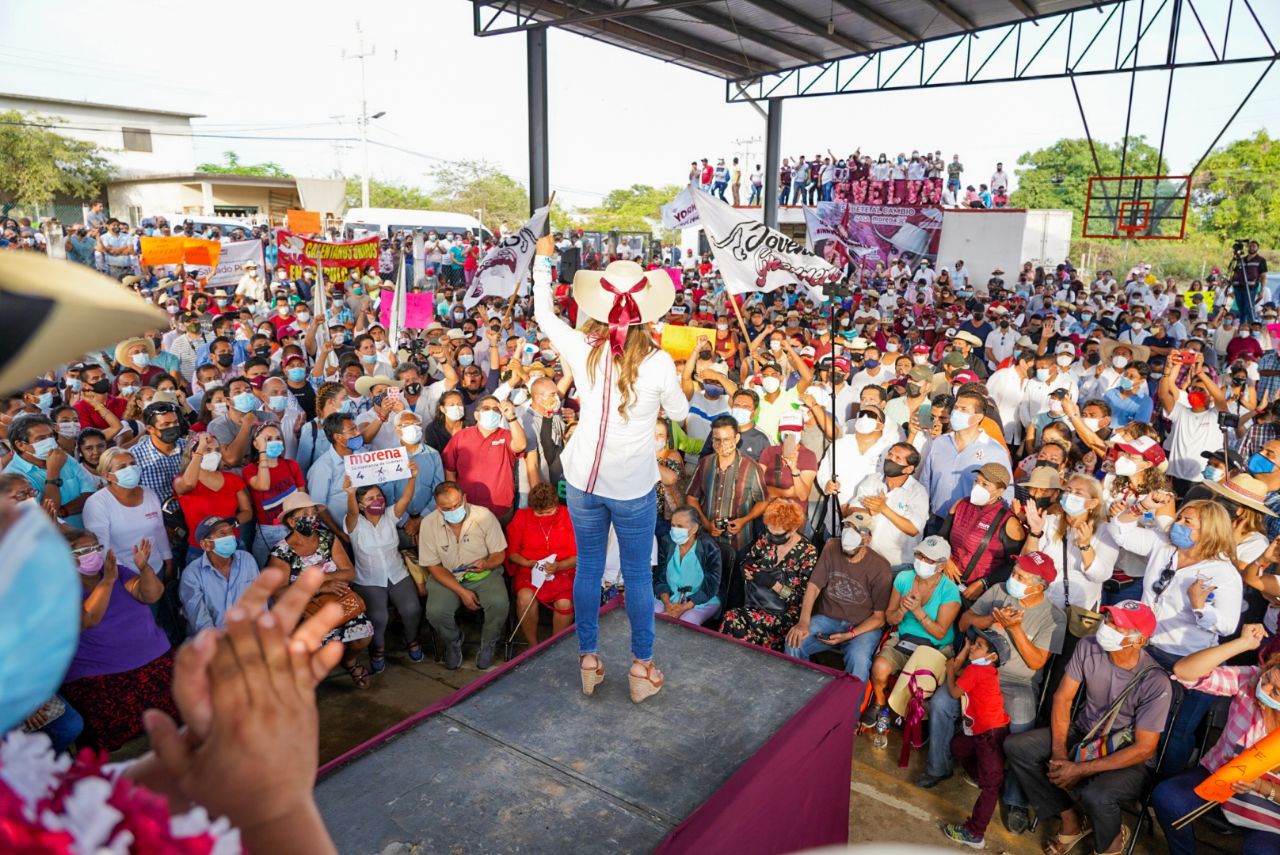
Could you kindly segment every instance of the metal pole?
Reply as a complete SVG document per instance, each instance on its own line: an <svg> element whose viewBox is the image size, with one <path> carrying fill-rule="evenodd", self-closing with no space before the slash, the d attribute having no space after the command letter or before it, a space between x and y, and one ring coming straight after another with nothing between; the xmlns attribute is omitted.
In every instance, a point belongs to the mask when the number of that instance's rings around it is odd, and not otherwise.
<svg viewBox="0 0 1280 855"><path fill-rule="evenodd" d="M770 98L768 102L765 149L764 208L764 222L767 227L776 229L778 225L778 196L783 100L779 98Z"/></svg>
<svg viewBox="0 0 1280 855"><path fill-rule="evenodd" d="M540 27L527 30L527 65L528 121L530 169L530 217L539 208L549 203L549 164L547 102L547 63L546 30Z"/></svg>

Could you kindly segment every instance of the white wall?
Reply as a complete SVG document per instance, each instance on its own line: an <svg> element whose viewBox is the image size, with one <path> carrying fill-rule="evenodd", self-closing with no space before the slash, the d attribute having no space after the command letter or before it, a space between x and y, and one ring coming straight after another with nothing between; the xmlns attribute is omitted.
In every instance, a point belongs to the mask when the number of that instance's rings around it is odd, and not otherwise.
<svg viewBox="0 0 1280 855"><path fill-rule="evenodd" d="M1005 270L1005 283L1015 282L1017 272L1025 261L1053 266L1067 258L1072 228L1072 212L1060 210L992 210L946 209L944 215L943 226L938 255L938 266L953 267L956 260L963 260L971 276L971 281L985 282L994 268Z"/></svg>
<svg viewBox="0 0 1280 855"><path fill-rule="evenodd" d="M195 158L190 119L131 110L46 102L37 98L31 99L0 95L0 112L11 110L30 112L63 120L63 126L53 129L58 133L95 144L104 150L103 154L114 164L121 175L190 173L194 171ZM151 130L152 152L124 151L123 127Z"/></svg>

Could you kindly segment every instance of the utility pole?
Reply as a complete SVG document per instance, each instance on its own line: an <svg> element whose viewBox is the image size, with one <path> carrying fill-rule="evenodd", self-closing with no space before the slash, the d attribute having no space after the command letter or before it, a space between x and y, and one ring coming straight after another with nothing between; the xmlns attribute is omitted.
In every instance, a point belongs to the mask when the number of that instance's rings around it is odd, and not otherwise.
<svg viewBox="0 0 1280 855"><path fill-rule="evenodd" d="M362 207L369 208L369 161L368 126L370 118L368 114L366 84L365 59L375 54L377 48L372 45L366 53L364 46L362 28L358 21L356 27L358 39L358 51L354 54L348 55L344 48L342 55L344 59L355 59L360 62L361 98L361 110L359 120L363 153L362 192Z"/></svg>
<svg viewBox="0 0 1280 855"><path fill-rule="evenodd" d="M746 139L736 139L732 141L736 146L745 146L744 150L738 150L736 153L742 156L744 161L742 165L743 170L748 172L751 168L750 164L754 150L753 145L762 142L762 138L757 136Z"/></svg>

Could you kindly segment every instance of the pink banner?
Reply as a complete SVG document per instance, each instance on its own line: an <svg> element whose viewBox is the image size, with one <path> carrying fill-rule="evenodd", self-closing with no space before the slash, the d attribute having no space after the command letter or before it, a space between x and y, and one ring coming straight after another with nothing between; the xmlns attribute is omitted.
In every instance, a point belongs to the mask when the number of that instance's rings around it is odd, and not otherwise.
<svg viewBox="0 0 1280 855"><path fill-rule="evenodd" d="M403 328L408 329L423 329L433 320L434 296L432 292L410 292L405 294L405 310ZM394 294L393 289L382 289L380 301L380 322L386 329L390 327L391 310Z"/></svg>
<svg viewBox="0 0 1280 855"><path fill-rule="evenodd" d="M896 257L914 261L924 257L935 263L942 229L942 210L937 208L921 207L853 204L842 202L821 202L816 207L805 209L809 243L816 254L841 267L851 264L872 269L878 261L888 265L890 259Z"/></svg>

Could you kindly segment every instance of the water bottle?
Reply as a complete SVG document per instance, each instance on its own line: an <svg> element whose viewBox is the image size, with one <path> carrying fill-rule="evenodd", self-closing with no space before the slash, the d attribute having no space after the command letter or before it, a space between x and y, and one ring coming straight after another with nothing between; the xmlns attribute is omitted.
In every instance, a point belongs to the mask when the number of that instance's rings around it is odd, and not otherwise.
<svg viewBox="0 0 1280 855"><path fill-rule="evenodd" d="M872 738L872 747L876 749L886 749L888 745L887 731L890 723L890 717L887 710L882 710L877 717L874 734Z"/></svg>

